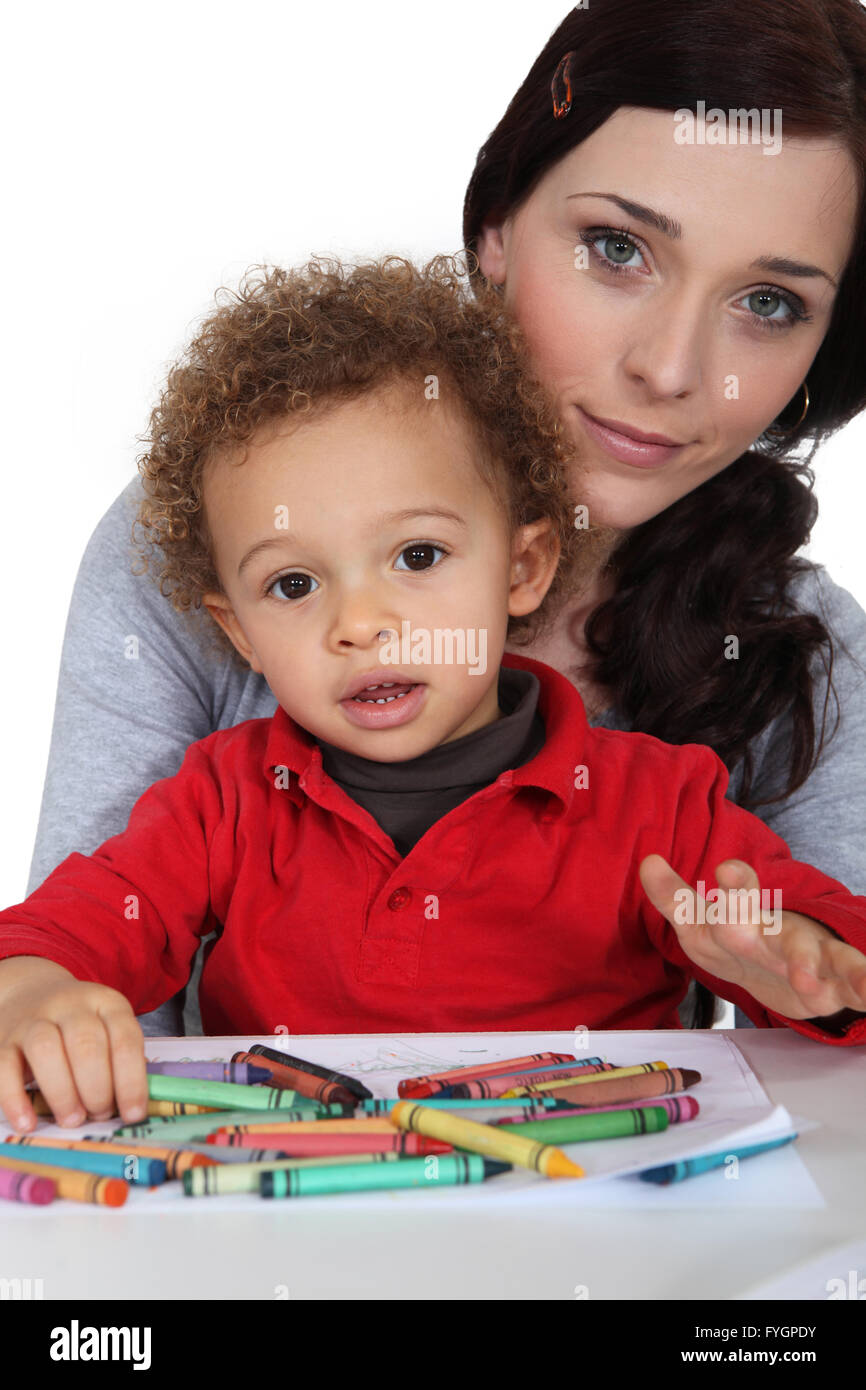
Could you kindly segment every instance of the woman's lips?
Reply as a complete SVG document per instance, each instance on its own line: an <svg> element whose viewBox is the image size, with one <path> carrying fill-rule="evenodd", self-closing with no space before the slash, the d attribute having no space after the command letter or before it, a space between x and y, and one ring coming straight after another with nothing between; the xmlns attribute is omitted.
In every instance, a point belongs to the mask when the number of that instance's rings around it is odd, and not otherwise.
<svg viewBox="0 0 866 1390"><path fill-rule="evenodd" d="M602 424L584 411L581 407L575 406L585 431L610 455L621 462L644 468L660 467L678 455L686 445L682 444L663 444L641 441Z"/></svg>
<svg viewBox="0 0 866 1390"><path fill-rule="evenodd" d="M394 685L391 689L379 688L359 693L362 698L354 697L340 701L340 706L349 721L360 728L371 729L391 728L409 722L418 713L425 701L427 686L420 683L412 685L404 695L396 692L407 689L402 683ZM388 703L377 703L377 699L385 699Z"/></svg>

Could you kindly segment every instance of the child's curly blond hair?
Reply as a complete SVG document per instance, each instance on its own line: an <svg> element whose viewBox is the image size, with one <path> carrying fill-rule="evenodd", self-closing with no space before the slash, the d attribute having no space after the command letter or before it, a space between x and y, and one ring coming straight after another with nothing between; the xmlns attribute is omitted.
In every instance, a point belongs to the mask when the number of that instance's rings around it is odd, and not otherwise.
<svg viewBox="0 0 866 1390"><path fill-rule="evenodd" d="M602 532L577 529L567 484L567 466L573 456L549 399L531 375L522 332L493 287L471 291L457 257L435 256L422 270L397 255L353 266L316 256L298 270L252 266L231 298L207 317L182 357L172 366L142 441L150 446L137 460L146 496L132 525L133 545L143 563L135 572L149 569L178 612L199 608L206 591L222 592L203 504L202 471L210 458L227 453L232 456L263 427L361 396L374 389L404 382L421 393L426 379L433 374L476 436L479 469L506 509L512 529L548 516L561 547L561 560L546 599L534 614L510 619L507 637L516 644L530 642L567 595L577 591L593 569ZM215 645L246 666L223 629L212 622Z"/></svg>

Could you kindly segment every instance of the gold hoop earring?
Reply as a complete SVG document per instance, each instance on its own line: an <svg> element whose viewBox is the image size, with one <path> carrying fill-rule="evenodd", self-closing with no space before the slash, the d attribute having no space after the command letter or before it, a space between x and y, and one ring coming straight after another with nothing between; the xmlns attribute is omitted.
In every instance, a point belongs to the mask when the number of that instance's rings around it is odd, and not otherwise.
<svg viewBox="0 0 866 1390"><path fill-rule="evenodd" d="M801 414L796 423L791 427L785 430L769 428L766 432L771 438L782 439L794 434L800 426L805 418L809 408L810 402L810 396L807 382L805 380L802 384L805 394L805 403Z"/></svg>

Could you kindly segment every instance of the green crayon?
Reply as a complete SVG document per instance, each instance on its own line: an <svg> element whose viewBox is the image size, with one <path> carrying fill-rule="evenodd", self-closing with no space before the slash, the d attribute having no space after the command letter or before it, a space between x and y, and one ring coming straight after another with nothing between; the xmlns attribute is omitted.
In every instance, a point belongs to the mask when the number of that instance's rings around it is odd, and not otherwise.
<svg viewBox="0 0 866 1390"><path fill-rule="evenodd" d="M227 1109L261 1110L292 1107L296 1099L296 1092L264 1086L255 1086L157 1074L147 1074L148 1096L154 1100L190 1103Z"/></svg>
<svg viewBox="0 0 866 1390"><path fill-rule="evenodd" d="M461 1153L402 1159L397 1163L385 1165L347 1164L343 1167L270 1170L259 1175L261 1196L278 1198L319 1195L332 1193L409 1187L424 1188L478 1182L511 1169L512 1164L474 1154Z"/></svg>
<svg viewBox="0 0 866 1390"><path fill-rule="evenodd" d="M636 1135L666 1130L669 1120L667 1112L661 1106L649 1107L593 1114L565 1116L537 1121L517 1122L506 1122L497 1127L527 1138L540 1139L553 1144L564 1144Z"/></svg>
<svg viewBox="0 0 866 1390"><path fill-rule="evenodd" d="M362 1163L404 1161L398 1152L382 1152L363 1155L355 1154L276 1159L191 1169L183 1175L184 1192L188 1196L223 1195L230 1193L259 1193L262 1173L288 1169L317 1168ZM195 1174L208 1175L201 1181ZM245 1150L246 1154L260 1152L257 1150Z"/></svg>

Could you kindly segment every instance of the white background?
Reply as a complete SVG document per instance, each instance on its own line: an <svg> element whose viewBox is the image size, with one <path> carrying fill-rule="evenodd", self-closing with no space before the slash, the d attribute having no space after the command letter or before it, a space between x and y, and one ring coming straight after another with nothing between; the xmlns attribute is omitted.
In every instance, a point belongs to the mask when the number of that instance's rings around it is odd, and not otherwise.
<svg viewBox="0 0 866 1390"><path fill-rule="evenodd" d="M246 267L258 262L295 264L316 253L354 257L392 252L419 259L460 249L462 200L477 152L543 45L569 9L566 1L440 0L435 4L330 0L326 5L250 0L241 5L190 0L60 4L54 1L5 13L2 92L3 182L3 529L0 556L4 656L0 700L0 765L3 774L0 906L24 896L39 811L66 613L79 560L95 524L133 475L142 433L165 371L222 284L234 287ZM862 419L842 431L815 459L821 513L809 553L866 606L866 560L862 540L866 424Z"/></svg>

